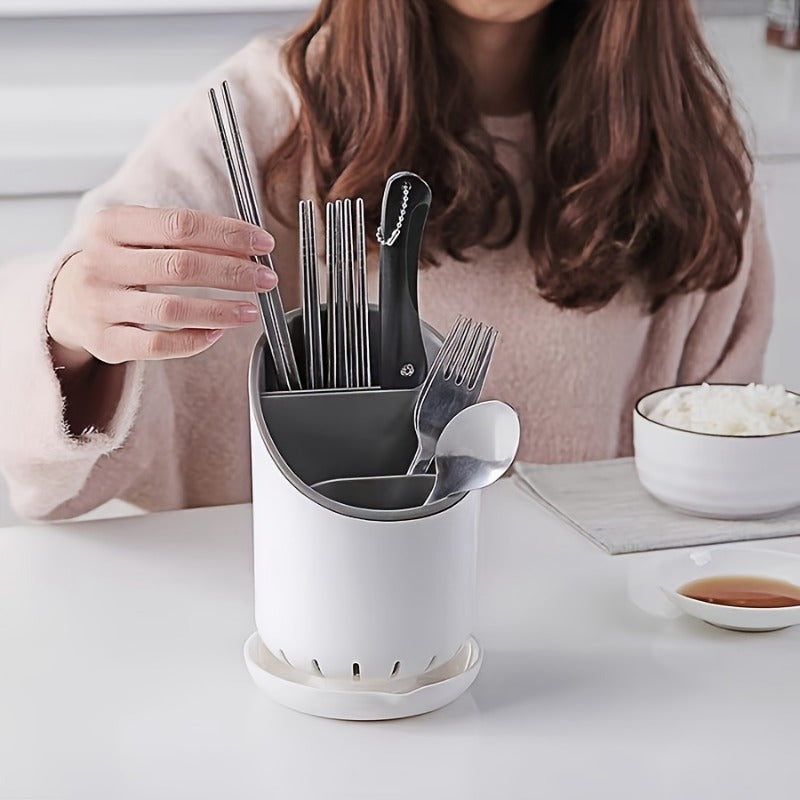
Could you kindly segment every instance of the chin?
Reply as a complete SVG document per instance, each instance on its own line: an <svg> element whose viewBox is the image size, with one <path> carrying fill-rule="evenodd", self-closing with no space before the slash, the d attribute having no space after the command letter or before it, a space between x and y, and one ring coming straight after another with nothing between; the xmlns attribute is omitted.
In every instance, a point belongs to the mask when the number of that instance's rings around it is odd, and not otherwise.
<svg viewBox="0 0 800 800"><path fill-rule="evenodd" d="M464 16L474 20L484 22L507 23L519 22L532 16L551 4L554 0L443 0L445 4Z"/></svg>

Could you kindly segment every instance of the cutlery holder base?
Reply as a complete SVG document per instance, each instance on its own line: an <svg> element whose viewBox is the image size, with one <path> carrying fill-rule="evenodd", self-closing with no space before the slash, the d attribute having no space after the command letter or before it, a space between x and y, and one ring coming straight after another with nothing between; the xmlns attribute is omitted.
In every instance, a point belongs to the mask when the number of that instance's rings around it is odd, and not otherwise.
<svg viewBox="0 0 800 800"><path fill-rule="evenodd" d="M483 654L479 643L471 637L452 659L416 678L354 683L308 675L293 669L269 651L262 643L257 633L253 633L244 645L244 657L247 668L257 687L275 701L289 708L316 716L347 720L381 720L402 718L427 713L443 707L456 699L469 688L480 670Z"/></svg>

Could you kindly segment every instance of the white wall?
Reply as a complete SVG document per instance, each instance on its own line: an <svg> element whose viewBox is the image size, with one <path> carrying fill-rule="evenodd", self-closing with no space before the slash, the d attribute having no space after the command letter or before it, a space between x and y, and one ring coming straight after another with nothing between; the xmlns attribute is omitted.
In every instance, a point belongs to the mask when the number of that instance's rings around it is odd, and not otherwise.
<svg viewBox="0 0 800 800"><path fill-rule="evenodd" d="M142 137L148 126L183 96L188 86L235 51L262 28L279 35L292 28L308 11L271 13L210 15L9 19L0 20L0 196L82 192L105 179Z"/></svg>
<svg viewBox="0 0 800 800"><path fill-rule="evenodd" d="M781 383L794 390L800 390L800 356L798 345L800 338L800 252L798 245L800 230L800 159L774 159L759 163L759 173L765 189L765 200L768 232L772 248L776 282L775 327L765 363L765 379L770 382Z"/></svg>

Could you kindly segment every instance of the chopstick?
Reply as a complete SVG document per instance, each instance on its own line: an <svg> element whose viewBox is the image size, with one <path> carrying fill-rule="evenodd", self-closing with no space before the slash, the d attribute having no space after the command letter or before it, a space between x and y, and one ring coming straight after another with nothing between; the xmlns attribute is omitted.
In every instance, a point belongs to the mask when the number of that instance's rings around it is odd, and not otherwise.
<svg viewBox="0 0 800 800"><path fill-rule="evenodd" d="M355 203L355 222L352 201L350 198L326 203L326 244L328 321L327 325L328 361L327 386L331 388L363 388L371 385L369 346L366 243L363 200L359 197Z"/></svg>
<svg viewBox="0 0 800 800"><path fill-rule="evenodd" d="M221 87L229 131L226 130L214 87L208 91L215 122L221 142L238 215L244 221L262 228L264 227L228 83L224 80ZM268 345L274 362L279 388L286 390L301 389L300 377L287 325L282 300L277 287L269 292L257 294L260 313ZM253 261L274 270L271 255L252 256Z"/></svg>
<svg viewBox="0 0 800 800"><path fill-rule="evenodd" d="M329 202L325 206L326 214L326 224L325 228L326 238L327 295L326 307L327 323L327 379L326 384L329 389L337 387L336 376L339 368L338 364L339 358L336 336L335 310L338 304L336 298L336 262L335 209L333 203Z"/></svg>
<svg viewBox="0 0 800 800"><path fill-rule="evenodd" d="M347 256L345 238L344 201L340 199L335 201L336 274L336 298L338 302L335 308L335 315L336 337L340 355L339 360L336 386L346 388L351 386L350 375L350 357L347 334L347 304L346 260Z"/></svg>
<svg viewBox="0 0 800 800"><path fill-rule="evenodd" d="M352 201L348 198L343 201L343 224L342 228L343 246L343 279L346 300L345 305L344 333L345 337L347 354L347 387L361 387L357 342L356 310L355 306L356 294L356 278L354 264L353 220L352 207Z"/></svg>
<svg viewBox="0 0 800 800"><path fill-rule="evenodd" d="M304 348L306 363L306 389L324 389L325 383L323 356L317 256L315 206L312 200L299 202L300 249L301 267L303 278L303 314Z"/></svg>
<svg viewBox="0 0 800 800"><path fill-rule="evenodd" d="M370 358L367 275L366 252L366 234L364 212L364 202L362 198L357 198L356 203L356 311L357 335L357 348L359 368L360 385L366 387L372 384Z"/></svg>

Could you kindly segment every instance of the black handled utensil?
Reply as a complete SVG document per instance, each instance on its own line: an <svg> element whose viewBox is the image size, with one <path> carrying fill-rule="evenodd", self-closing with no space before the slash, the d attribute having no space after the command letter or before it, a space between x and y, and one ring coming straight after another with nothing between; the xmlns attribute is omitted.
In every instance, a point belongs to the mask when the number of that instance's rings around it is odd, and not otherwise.
<svg viewBox="0 0 800 800"><path fill-rule="evenodd" d="M388 179L384 192L378 240L380 244L379 278L380 340L379 377L381 388L412 388L421 384L427 375L427 362L420 325L417 283L420 248L432 198L431 190L427 183L412 172L398 172Z"/></svg>

